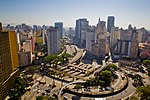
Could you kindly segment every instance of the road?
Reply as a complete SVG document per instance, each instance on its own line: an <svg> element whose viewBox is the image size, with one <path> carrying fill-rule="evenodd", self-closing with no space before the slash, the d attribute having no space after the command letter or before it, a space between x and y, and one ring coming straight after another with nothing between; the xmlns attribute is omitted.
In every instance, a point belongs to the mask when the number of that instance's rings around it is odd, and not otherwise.
<svg viewBox="0 0 150 100"><path fill-rule="evenodd" d="M62 91L66 86L77 83L82 83L86 81L82 81L78 80L79 81L75 81L64 85L59 92L59 94L60 96Z"/></svg>
<svg viewBox="0 0 150 100"><path fill-rule="evenodd" d="M106 100L119 100L124 99L131 96L136 90L132 84L132 80L130 78L129 83L129 84L127 88L123 91L115 95L111 96L103 97L98 97L101 98L106 98ZM80 97L80 100L95 100L95 98L93 97ZM68 98L68 100L71 100L72 96L76 96L75 95L67 93L66 93L62 96L67 96ZM96 98L98 98L97 96Z"/></svg>
<svg viewBox="0 0 150 100"><path fill-rule="evenodd" d="M132 95L136 90L134 86L132 85L132 81L133 80L129 79L129 84L127 88L123 91L117 94L112 96L106 97L106 100L113 100L111 99L115 100L124 99Z"/></svg>
<svg viewBox="0 0 150 100"><path fill-rule="evenodd" d="M84 53L83 54L83 50L79 49L78 47L73 45L73 46L76 50L77 52L75 56L74 56L70 62L70 63L74 63L75 62L82 57Z"/></svg>

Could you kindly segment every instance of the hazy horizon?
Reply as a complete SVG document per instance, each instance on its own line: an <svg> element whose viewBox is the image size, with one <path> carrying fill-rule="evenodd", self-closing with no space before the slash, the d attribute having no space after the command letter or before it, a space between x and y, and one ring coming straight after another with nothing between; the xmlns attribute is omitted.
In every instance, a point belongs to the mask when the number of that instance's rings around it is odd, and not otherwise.
<svg viewBox="0 0 150 100"><path fill-rule="evenodd" d="M138 28L143 27L147 28L145 29L150 29L150 15L149 10L150 12L150 6L149 8L150 1L148 0L111 0L113 1L107 0L57 0L1 0L0 3L0 13L1 11L0 20L1 21L5 24L18 24L25 23L28 25L44 25L53 26L55 22L63 22L65 28L66 27L75 27L75 21L80 18L87 18L87 21L88 19L90 25L96 25L100 16L101 20L106 21L106 25L107 23L107 17L110 15L115 16L115 26L118 27L126 28L130 24Z"/></svg>

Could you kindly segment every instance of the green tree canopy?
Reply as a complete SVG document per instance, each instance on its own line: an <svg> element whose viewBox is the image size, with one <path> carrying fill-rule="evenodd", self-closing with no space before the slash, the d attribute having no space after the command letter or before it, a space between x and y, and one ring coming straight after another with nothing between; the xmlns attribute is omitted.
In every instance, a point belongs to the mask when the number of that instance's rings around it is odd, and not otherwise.
<svg viewBox="0 0 150 100"><path fill-rule="evenodd" d="M150 85L146 85L148 86L142 86L137 88L137 90L141 98L141 100L150 100Z"/></svg>
<svg viewBox="0 0 150 100"><path fill-rule="evenodd" d="M110 64L105 68L110 70L113 71L115 70L115 71L119 68L114 64Z"/></svg>
<svg viewBox="0 0 150 100"><path fill-rule="evenodd" d="M143 64L146 65L150 65L150 60L143 60Z"/></svg>
<svg viewBox="0 0 150 100"><path fill-rule="evenodd" d="M110 85L112 77L112 72L108 70L106 70L101 72L100 71L99 79L105 82L106 85Z"/></svg>

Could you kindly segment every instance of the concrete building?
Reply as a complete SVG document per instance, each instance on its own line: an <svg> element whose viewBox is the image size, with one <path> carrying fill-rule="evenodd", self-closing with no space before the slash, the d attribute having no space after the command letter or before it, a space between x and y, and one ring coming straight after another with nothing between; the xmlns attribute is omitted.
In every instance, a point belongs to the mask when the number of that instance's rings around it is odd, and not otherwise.
<svg viewBox="0 0 150 100"><path fill-rule="evenodd" d="M47 44L46 43L46 30L44 28L42 31L42 35L43 45Z"/></svg>
<svg viewBox="0 0 150 100"><path fill-rule="evenodd" d="M86 31L86 37L85 35L86 39L85 42L86 40L86 50L90 51L91 53L92 49L92 46L95 42L95 31L92 27L88 27Z"/></svg>
<svg viewBox="0 0 150 100"><path fill-rule="evenodd" d="M15 84L16 77L19 76L20 72L19 69L17 69L13 71L6 80L2 83L0 83L0 100L4 100L8 94L9 91Z"/></svg>
<svg viewBox="0 0 150 100"><path fill-rule="evenodd" d="M120 40L120 32L121 32L119 28L120 27L112 27L112 30L110 36L110 47L113 47L116 43L117 45L118 40Z"/></svg>
<svg viewBox="0 0 150 100"><path fill-rule="evenodd" d="M100 57L104 58L106 53L106 38L102 38L98 40L99 50L99 57Z"/></svg>
<svg viewBox="0 0 150 100"><path fill-rule="evenodd" d="M55 24L55 28L57 28L59 32L60 38L61 39L63 35L63 23L61 22L56 22Z"/></svg>
<svg viewBox="0 0 150 100"><path fill-rule="evenodd" d="M22 51L32 51L32 46L31 42L33 41L30 40L26 40L26 41L22 43Z"/></svg>
<svg viewBox="0 0 150 100"><path fill-rule="evenodd" d="M96 36L100 35L101 36L105 37L107 36L102 36L105 35L106 31L107 32L106 28L105 21L100 21L100 17L97 25L96 28Z"/></svg>
<svg viewBox="0 0 150 100"><path fill-rule="evenodd" d="M48 52L49 56L51 54L56 54L60 52L60 39L59 32L56 28L52 27L51 27L47 30L48 36Z"/></svg>
<svg viewBox="0 0 150 100"><path fill-rule="evenodd" d="M86 48L86 40L87 28L83 28L81 32L81 44L82 48Z"/></svg>
<svg viewBox="0 0 150 100"><path fill-rule="evenodd" d="M14 31L2 31L2 29L0 29L0 99L4 99L7 96L8 92L13 85L14 85L14 80L15 82L16 74L14 74L18 72L18 71L16 72L17 67L19 67L18 56L17 51L18 53L17 44L17 39L16 35ZM0 26L0 27L3 27L1 26ZM0 24L1 25L3 24Z"/></svg>
<svg viewBox="0 0 150 100"><path fill-rule="evenodd" d="M138 42L140 43L144 43L146 40L146 34L147 32L145 28L141 28L137 30L138 34Z"/></svg>
<svg viewBox="0 0 150 100"><path fill-rule="evenodd" d="M92 45L92 54L94 54L96 56L100 55L99 54L99 47L97 43L96 43Z"/></svg>
<svg viewBox="0 0 150 100"><path fill-rule="evenodd" d="M111 33L112 27L114 27L114 23L115 19L114 16L108 16L107 25L107 32Z"/></svg>
<svg viewBox="0 0 150 100"><path fill-rule="evenodd" d="M133 30L132 35L131 45L130 52L130 57L133 58L137 58L138 52L138 44L139 46L138 37L138 32L135 30Z"/></svg>
<svg viewBox="0 0 150 100"><path fill-rule="evenodd" d="M19 58L19 66L21 67L31 65L31 52L29 51L25 51L21 52L18 52Z"/></svg>
<svg viewBox="0 0 150 100"><path fill-rule="evenodd" d="M76 20L75 34L76 42L76 43L80 45L78 46L81 46L81 35L82 29L87 27L89 25L89 21L86 20L88 19L83 18L85 19L80 19Z"/></svg>

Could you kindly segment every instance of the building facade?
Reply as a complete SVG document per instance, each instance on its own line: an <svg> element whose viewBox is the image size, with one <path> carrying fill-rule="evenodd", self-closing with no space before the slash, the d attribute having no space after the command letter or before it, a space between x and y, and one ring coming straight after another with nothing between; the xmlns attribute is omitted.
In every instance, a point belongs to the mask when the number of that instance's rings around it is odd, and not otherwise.
<svg viewBox="0 0 150 100"><path fill-rule="evenodd" d="M21 67L31 65L31 52L29 51L25 51L21 52L18 52L19 60L19 66Z"/></svg>
<svg viewBox="0 0 150 100"><path fill-rule="evenodd" d="M80 19L76 20L75 34L76 41L77 45L78 43L80 47L81 45L81 37L82 29L86 28L89 24L89 20L88 22L87 19L83 18L85 19Z"/></svg>
<svg viewBox="0 0 150 100"><path fill-rule="evenodd" d="M120 40L120 31L119 27L112 27L112 30L110 36L110 47L113 47L116 43L117 45L118 40Z"/></svg>
<svg viewBox="0 0 150 100"><path fill-rule="evenodd" d="M60 38L61 39L63 35L63 23L61 22L56 22L55 24L55 28L57 28L59 32Z"/></svg>
<svg viewBox="0 0 150 100"><path fill-rule="evenodd" d="M114 25L115 17L113 16L108 16L107 25L107 32L111 33L112 27L114 27Z"/></svg>
<svg viewBox="0 0 150 100"><path fill-rule="evenodd" d="M17 44L17 39L16 35L14 31L2 31L2 28L0 31L0 99L4 99L8 94L9 90L13 87L15 80L15 79L18 74L15 74L20 71L16 68L19 67L18 56L17 51L18 53ZM1 25L0 27L2 27Z"/></svg>
<svg viewBox="0 0 150 100"><path fill-rule="evenodd" d="M137 30L133 30L131 44L130 53L130 57L133 58L137 58L138 52L138 44L139 46L138 37L138 32L135 31Z"/></svg>
<svg viewBox="0 0 150 100"><path fill-rule="evenodd" d="M59 31L55 28L54 27L50 27L47 31L48 31L48 54L50 55L51 54L55 54L59 53L60 49L60 40Z"/></svg>

